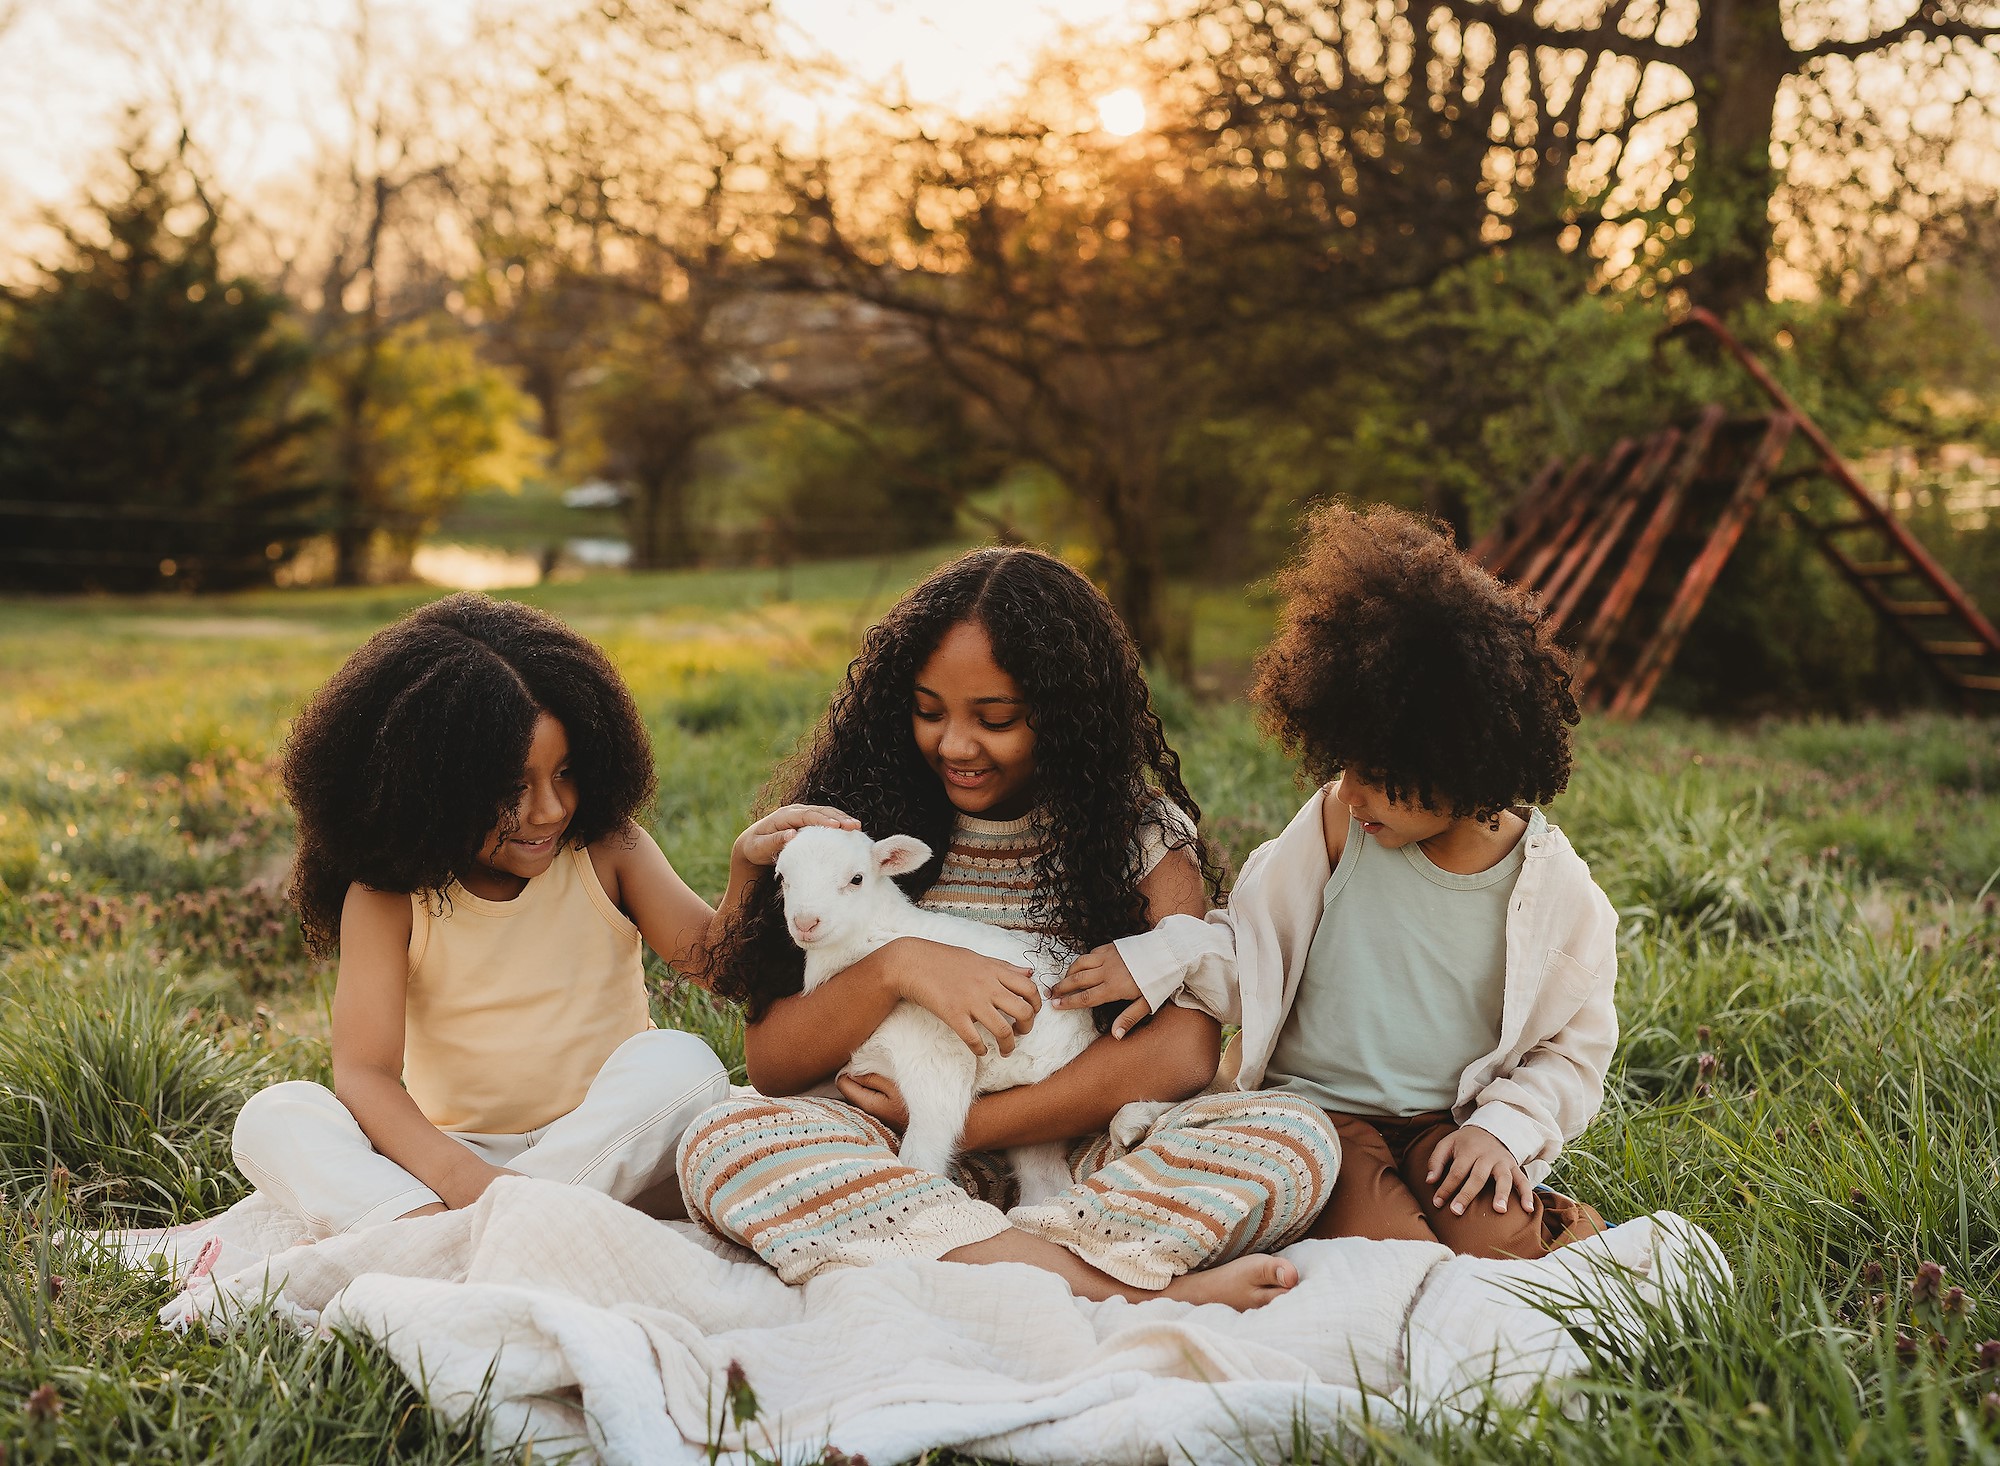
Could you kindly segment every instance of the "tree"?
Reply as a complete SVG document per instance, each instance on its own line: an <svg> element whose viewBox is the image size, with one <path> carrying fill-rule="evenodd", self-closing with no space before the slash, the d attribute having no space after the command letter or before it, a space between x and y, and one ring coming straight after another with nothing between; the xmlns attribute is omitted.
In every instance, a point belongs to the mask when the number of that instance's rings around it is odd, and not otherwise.
<svg viewBox="0 0 2000 1466"><path fill-rule="evenodd" d="M447 317L459 270L469 263L448 185L455 141L436 74L417 65L422 12L402 16L420 30L398 36L380 0L350 0L346 22L328 25L341 107L328 113L312 166L296 181L297 197L268 204L258 245L274 287L294 299L317 366L315 382L326 411L320 459L328 476L321 523L333 546L335 583L358 584L373 575L372 550L395 527L380 516L394 510L397 466L383 461L376 424L389 405L375 400L396 369L381 359L401 333L421 322L433 329Z"/></svg>
<svg viewBox="0 0 2000 1466"><path fill-rule="evenodd" d="M1246 5L1236 27L1195 27L1163 44L1179 68L1153 99L1154 125L1122 140L1097 126L1091 96L1104 82L1080 69L1052 67L1009 119L987 124L927 120L916 129L894 113L873 145L874 173L832 162L800 177L780 259L801 287L844 293L904 320L939 374L978 405L974 420L1016 460L1046 469L1068 490L1089 525L1108 593L1147 653L1182 663L1186 645L1162 598L1170 552L1199 492L1205 517L1237 518L1247 508L1230 474L1195 465L1207 448L1199 425L1245 415L1247 401L1277 413L1352 360L1357 310L1424 285L1490 247L1485 127L1440 103L1453 86L1451 67L1429 68L1433 90L1414 92L1370 25L1276 28Z"/></svg>
<svg viewBox="0 0 2000 1466"><path fill-rule="evenodd" d="M519 367L568 463L626 487L635 566L650 569L689 564L697 552L688 510L697 450L705 439L733 423L750 386L714 322L736 293L735 277L754 260L763 142L712 121L703 95L721 69L765 55L768 0L626 0L618 5L581 5L559 23L503 24L481 39L493 73L474 89L494 144L477 166L461 166L453 181L473 230L481 268L466 294L497 354Z"/></svg>
<svg viewBox="0 0 2000 1466"><path fill-rule="evenodd" d="M1913 218L1963 199L1966 183L1953 175L1950 146L1993 118L2000 101L2000 10L1976 0L1923 0L1899 22L1861 25L1818 0L1596 0L1574 11L1488 0L1400 0L1359 11L1310 0L1194 0L1173 32L1197 69L1210 61L1264 125L1308 125L1312 94L1344 85L1348 67L1378 76L1418 127L1463 119L1486 145L1484 194L1494 207L1493 236L1571 226L1624 276L1649 291L1679 279L1700 302L1729 314L1764 296L1775 251L1783 245L1828 258L1869 245L1884 207ZM1383 43L1357 52L1340 44L1357 26ZM1339 149L1344 167L1363 168L1366 150Z"/></svg>
<svg viewBox="0 0 2000 1466"><path fill-rule="evenodd" d="M322 420L334 427L317 435L323 474L342 485L344 524L367 526L369 537L349 550L358 559L364 555L387 578L403 574L418 541L466 494L483 489L515 490L545 462L546 444L530 425L535 406L505 371L481 359L474 337L446 316L409 322L378 338L355 337L320 355L313 366L314 395L327 408ZM359 456L370 468L360 484L347 471ZM358 414L345 414L358 401Z"/></svg>
<svg viewBox="0 0 2000 1466"><path fill-rule="evenodd" d="M1128 156L1101 146L1103 140L1036 123L1007 133L974 128L906 141L899 161L909 181L902 209L883 219L841 205L819 179L806 182L793 267L800 281L858 299L907 321L935 370L977 406L976 421L1017 460L1044 465L1067 487L1091 524L1110 598L1148 654L1169 653L1159 534L1163 449L1199 380L1173 309L1181 272L1171 245L1187 232L1175 217L1200 206L1199 191L1159 181L1140 143Z"/></svg>
<svg viewBox="0 0 2000 1466"><path fill-rule="evenodd" d="M635 569L685 568L700 557L690 509L697 471L696 454L704 440L720 428L729 409L725 397L736 396L676 350L660 348L661 337L672 329L644 319L655 312L635 312L636 319L608 345L579 395L578 416L588 437L580 452L598 473L621 485L627 493L627 527Z"/></svg>
<svg viewBox="0 0 2000 1466"><path fill-rule="evenodd" d="M45 269L39 286L8 294L0 317L0 517L6 524L0 582L30 589L220 588L263 580L309 530L314 485L304 470L304 437L313 424L294 405L307 355L278 296L224 272L217 249L221 215L186 162L185 145L164 163L149 161L135 144L124 153L125 191L64 231L71 259Z"/></svg>

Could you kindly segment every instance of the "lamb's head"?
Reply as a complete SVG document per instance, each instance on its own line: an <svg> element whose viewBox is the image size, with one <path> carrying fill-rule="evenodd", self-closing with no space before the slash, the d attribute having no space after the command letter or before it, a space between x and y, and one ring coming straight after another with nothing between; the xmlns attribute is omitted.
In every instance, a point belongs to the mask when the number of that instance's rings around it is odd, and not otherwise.
<svg viewBox="0 0 2000 1466"><path fill-rule="evenodd" d="M861 938L906 897L892 885L891 877L916 870L931 858L930 847L911 836L894 836L877 841L858 831L811 825L797 831L778 856L775 869L782 887L788 932L796 944L806 950L822 946L839 947Z"/></svg>

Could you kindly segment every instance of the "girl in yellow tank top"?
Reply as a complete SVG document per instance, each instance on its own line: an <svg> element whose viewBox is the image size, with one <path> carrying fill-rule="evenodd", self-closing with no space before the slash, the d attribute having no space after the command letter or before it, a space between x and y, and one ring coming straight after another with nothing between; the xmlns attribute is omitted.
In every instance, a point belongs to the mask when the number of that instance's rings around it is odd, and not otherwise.
<svg viewBox="0 0 2000 1466"><path fill-rule="evenodd" d="M313 699L291 730L282 771L298 820L299 847L291 893L311 947L340 954L333 1008L333 1090L301 1081L271 1087L245 1106L234 1135L237 1162L251 1182L327 1234L472 1204L499 1175L517 1174L592 1186L661 1214L675 1214L674 1148L688 1121L729 1092L722 1064L691 1034L651 1031L641 966L643 942L684 971L720 916L681 880L635 817L655 791L648 736L628 691L602 651L541 611L464 593L417 610L370 639ZM751 826L734 842L726 912L801 825L855 823L833 810L789 805Z"/></svg>

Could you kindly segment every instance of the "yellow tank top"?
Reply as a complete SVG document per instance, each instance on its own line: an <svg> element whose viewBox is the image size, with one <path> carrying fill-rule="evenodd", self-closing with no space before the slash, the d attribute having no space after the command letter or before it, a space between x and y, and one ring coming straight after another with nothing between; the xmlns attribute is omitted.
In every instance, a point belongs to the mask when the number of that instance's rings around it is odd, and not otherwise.
<svg viewBox="0 0 2000 1466"><path fill-rule="evenodd" d="M604 893L585 849L569 848L509 902L485 900L454 884L444 905L414 893L404 1048L404 1085L426 1117L441 1130L517 1135L546 1125L575 1108L607 1059L622 1042L649 1027L639 931Z"/></svg>

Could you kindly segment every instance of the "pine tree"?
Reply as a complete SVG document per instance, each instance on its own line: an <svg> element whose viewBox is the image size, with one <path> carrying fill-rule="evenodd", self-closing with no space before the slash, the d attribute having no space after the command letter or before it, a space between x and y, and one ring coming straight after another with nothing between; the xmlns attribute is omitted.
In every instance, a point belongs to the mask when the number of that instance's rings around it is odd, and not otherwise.
<svg viewBox="0 0 2000 1466"><path fill-rule="evenodd" d="M0 586L30 590L220 588L262 582L311 529L312 486L304 478L302 441L311 424L291 405L307 359L303 343L287 326L283 299L224 271L218 252L219 212L189 165L184 144L163 164L149 162L137 146L123 152L126 180L121 196L93 207L95 217L65 229L68 262L45 268L37 285L0 297Z"/></svg>

